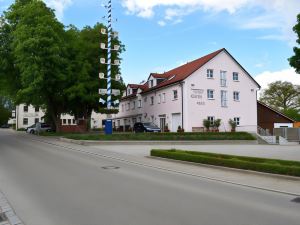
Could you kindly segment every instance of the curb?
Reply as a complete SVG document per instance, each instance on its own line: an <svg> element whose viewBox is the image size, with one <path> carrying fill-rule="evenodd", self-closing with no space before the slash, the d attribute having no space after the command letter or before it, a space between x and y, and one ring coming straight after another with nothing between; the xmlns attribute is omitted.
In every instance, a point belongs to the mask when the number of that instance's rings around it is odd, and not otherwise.
<svg viewBox="0 0 300 225"><path fill-rule="evenodd" d="M210 141L212 140L206 141L158 141L154 140L150 141L102 141L82 140L77 140L65 138L60 138L59 140L63 142L89 146L90 145L206 145L213 144L213 145L217 144L224 145L222 144L227 144L234 145L234 144L238 145L242 144L245 145L249 145L258 144L258 140L216 140Z"/></svg>
<svg viewBox="0 0 300 225"><path fill-rule="evenodd" d="M2 223L0 220L0 224L3 225L24 225L24 224L19 218L16 214L7 200L2 192L0 192L0 215L2 215L3 222L2 220Z"/></svg>

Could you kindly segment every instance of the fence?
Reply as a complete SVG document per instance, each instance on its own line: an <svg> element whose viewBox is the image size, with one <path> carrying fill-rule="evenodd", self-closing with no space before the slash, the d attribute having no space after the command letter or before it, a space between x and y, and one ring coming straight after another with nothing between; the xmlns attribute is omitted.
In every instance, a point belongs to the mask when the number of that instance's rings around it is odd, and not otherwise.
<svg viewBox="0 0 300 225"><path fill-rule="evenodd" d="M300 142L300 128L275 128L273 129L273 133L275 136L279 136L283 137L289 141L295 141Z"/></svg>

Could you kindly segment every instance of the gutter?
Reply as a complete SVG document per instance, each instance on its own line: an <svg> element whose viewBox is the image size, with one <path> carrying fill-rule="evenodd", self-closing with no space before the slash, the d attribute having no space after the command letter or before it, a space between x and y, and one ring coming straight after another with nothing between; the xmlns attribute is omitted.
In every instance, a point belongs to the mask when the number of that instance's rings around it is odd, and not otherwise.
<svg viewBox="0 0 300 225"><path fill-rule="evenodd" d="M183 80L180 84L181 88L181 99L182 105L181 103L182 107L182 115L181 113L182 117L182 129L184 129L184 107L183 92L183 88L184 82Z"/></svg>

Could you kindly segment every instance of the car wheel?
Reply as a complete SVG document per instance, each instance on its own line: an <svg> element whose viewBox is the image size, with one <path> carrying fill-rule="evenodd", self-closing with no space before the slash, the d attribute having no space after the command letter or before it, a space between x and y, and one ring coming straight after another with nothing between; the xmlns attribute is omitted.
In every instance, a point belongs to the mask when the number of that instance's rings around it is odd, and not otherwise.
<svg viewBox="0 0 300 225"><path fill-rule="evenodd" d="M30 130L30 134L34 134L36 132L34 130Z"/></svg>

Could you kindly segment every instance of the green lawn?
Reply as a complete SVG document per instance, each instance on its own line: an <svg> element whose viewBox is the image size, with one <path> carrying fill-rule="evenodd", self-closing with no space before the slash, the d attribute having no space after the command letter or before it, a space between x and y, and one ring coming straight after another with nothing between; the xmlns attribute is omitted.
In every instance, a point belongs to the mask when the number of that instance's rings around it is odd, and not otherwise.
<svg viewBox="0 0 300 225"><path fill-rule="evenodd" d="M235 168L269 173L287 175L296 176L300 176L300 162L294 161L281 160L261 158L230 155L220 154L201 152L188 151L176 150L168 150L152 149L151 152L151 156L153 156L171 159L191 162L205 164Z"/></svg>
<svg viewBox="0 0 300 225"><path fill-rule="evenodd" d="M111 135L99 134L67 134L63 136L70 139L81 140L171 140L169 141L176 140L196 140L194 141L201 140L257 140L254 136L248 133L244 132L226 132L198 133L193 132L189 133L136 133L138 134L132 133L116 133Z"/></svg>

